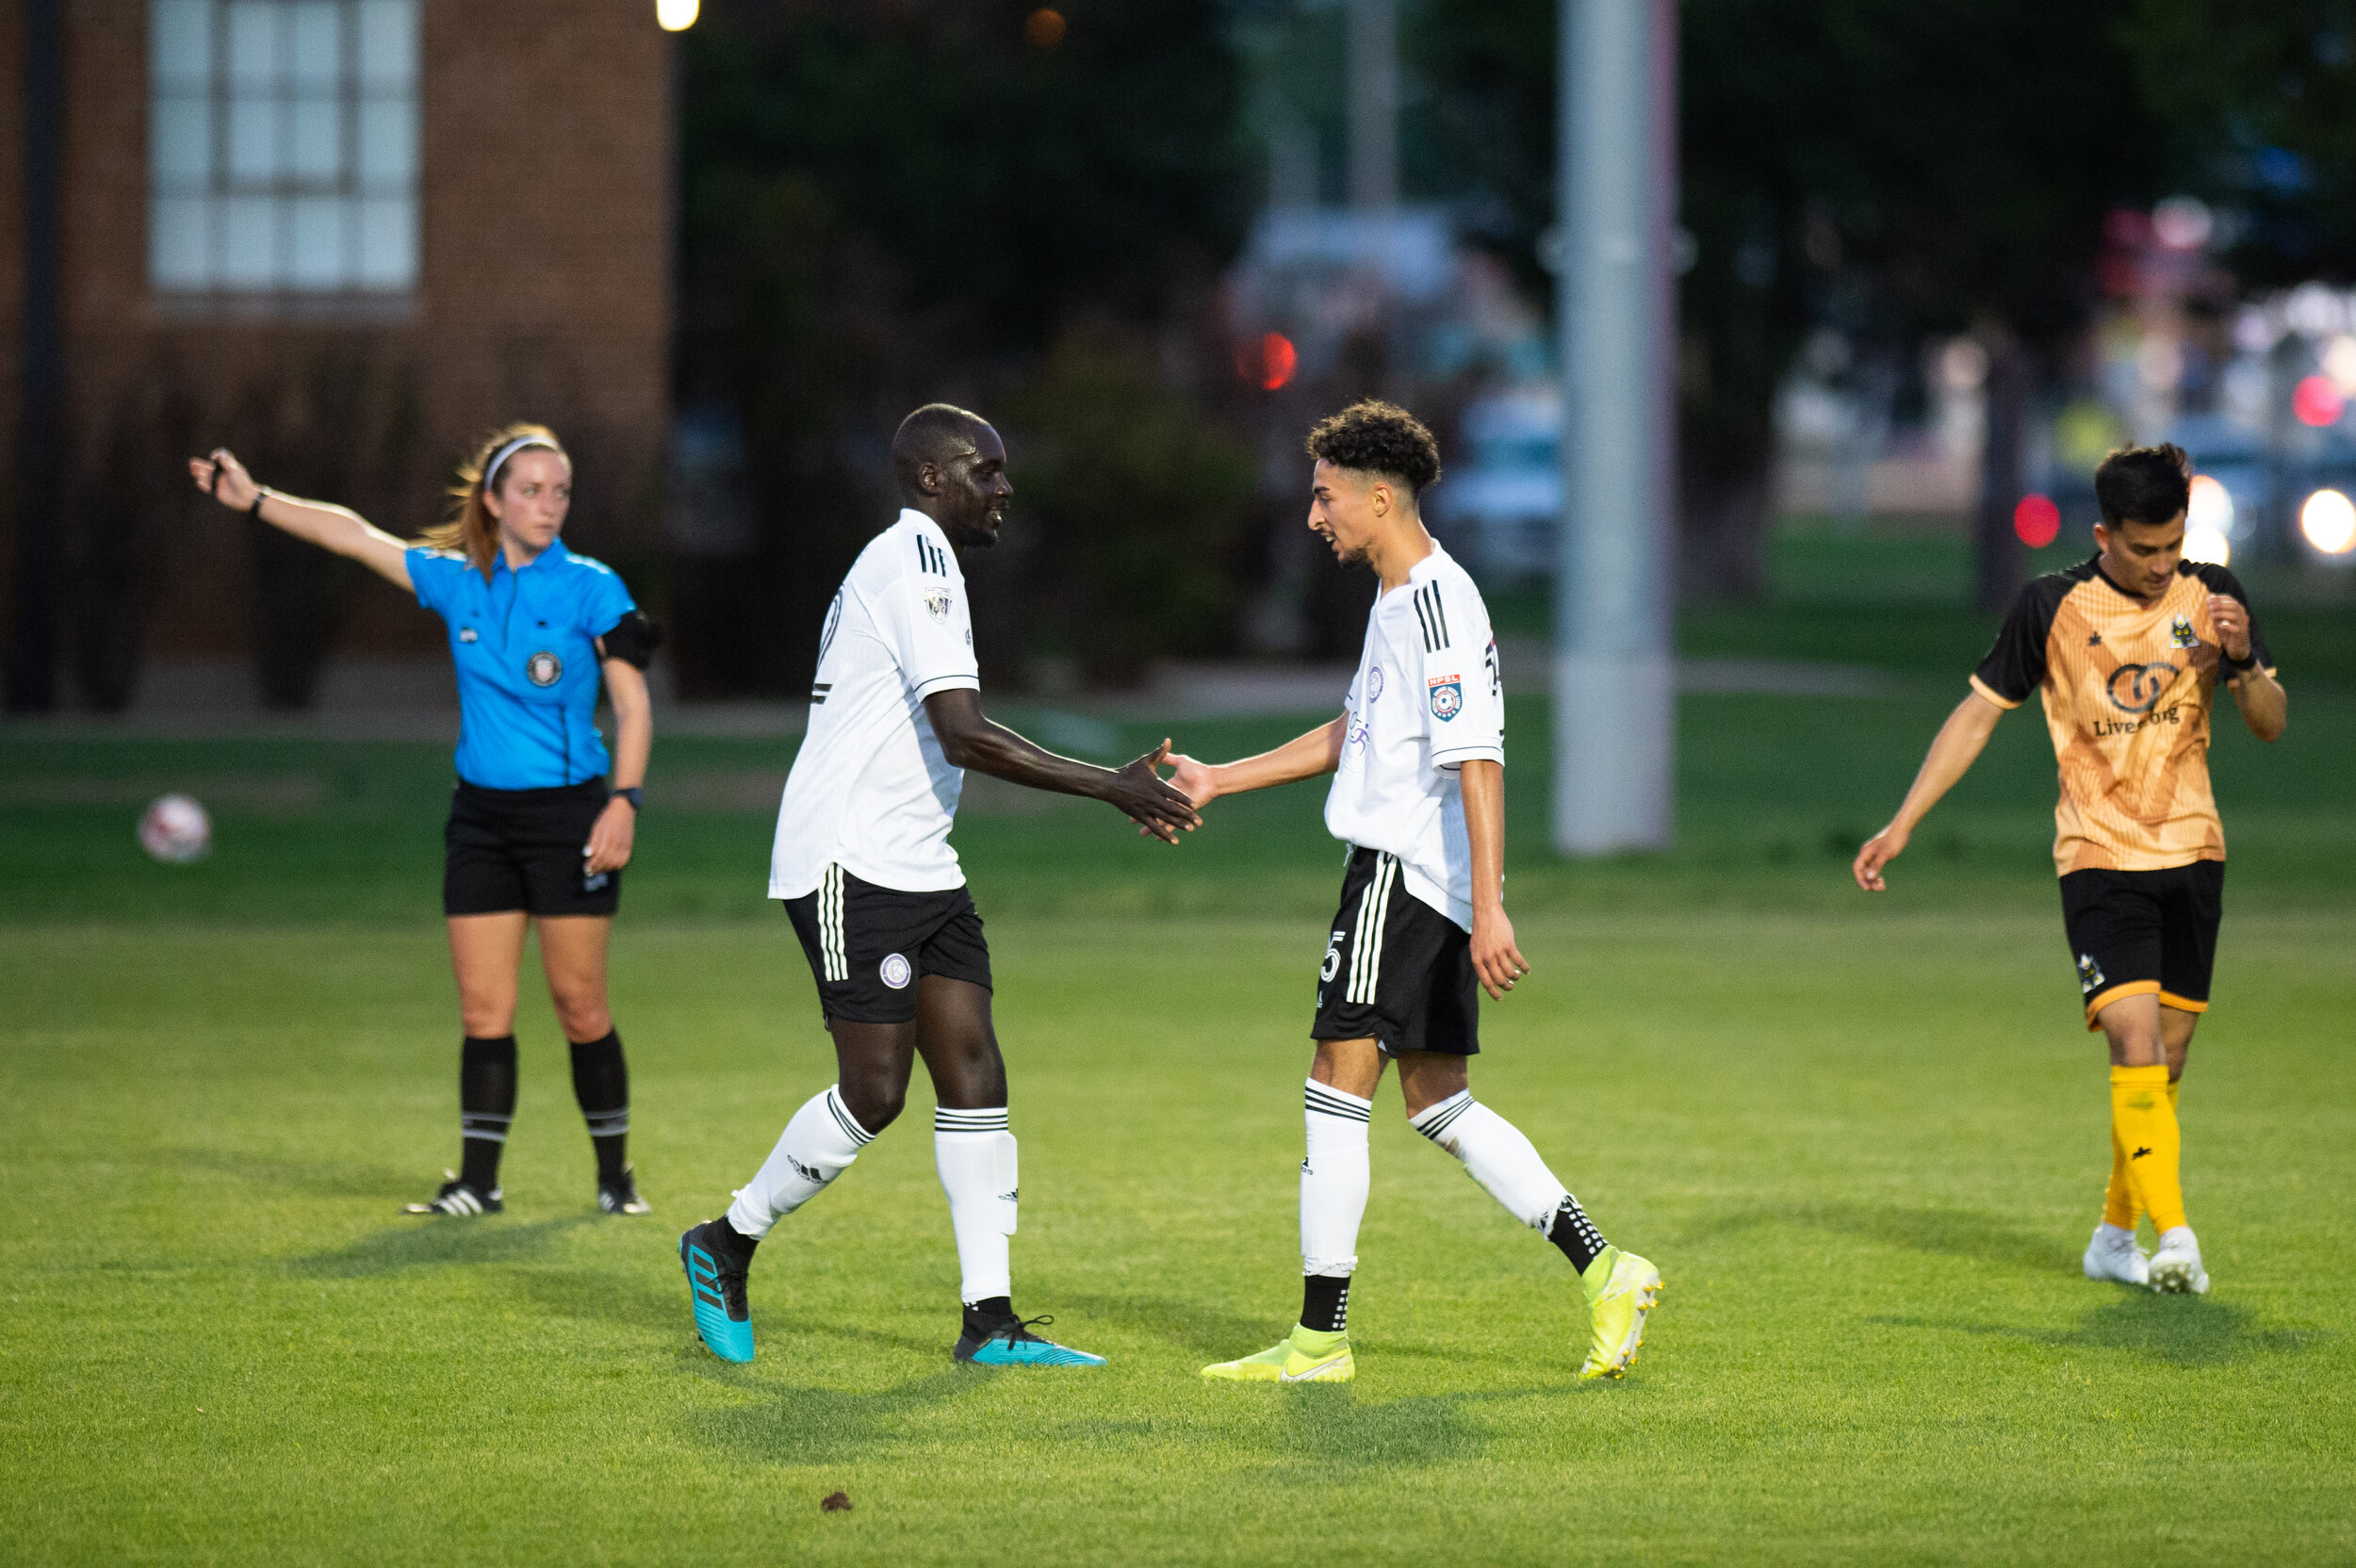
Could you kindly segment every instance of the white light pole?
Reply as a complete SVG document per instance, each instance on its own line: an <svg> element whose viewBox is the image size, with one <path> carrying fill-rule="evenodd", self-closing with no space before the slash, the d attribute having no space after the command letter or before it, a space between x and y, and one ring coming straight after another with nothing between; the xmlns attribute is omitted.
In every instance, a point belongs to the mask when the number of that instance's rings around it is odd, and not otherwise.
<svg viewBox="0 0 2356 1568"><path fill-rule="evenodd" d="M1562 854L1589 856L1667 846L1673 837L1676 694L1671 627L1671 549L1675 520L1673 366L1677 8L1675 0L1561 0L1558 150L1563 511L1559 531L1554 623L1554 843Z"/></svg>

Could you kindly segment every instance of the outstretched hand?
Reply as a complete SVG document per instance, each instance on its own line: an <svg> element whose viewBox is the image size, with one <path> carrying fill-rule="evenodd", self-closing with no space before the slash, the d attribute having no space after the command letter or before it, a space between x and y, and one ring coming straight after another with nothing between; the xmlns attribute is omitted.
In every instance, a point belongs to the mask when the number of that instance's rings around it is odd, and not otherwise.
<svg viewBox="0 0 2356 1568"><path fill-rule="evenodd" d="M207 457L188 459L188 468L197 488L231 509L242 511L251 507L260 493L260 488L238 460L226 448L217 449Z"/></svg>
<svg viewBox="0 0 2356 1568"><path fill-rule="evenodd" d="M1123 811L1139 825L1140 831L1175 845L1179 830L1193 831L1202 821L1189 797L1162 779L1157 769L1170 760L1170 742L1166 738L1157 748L1114 773L1104 798Z"/></svg>

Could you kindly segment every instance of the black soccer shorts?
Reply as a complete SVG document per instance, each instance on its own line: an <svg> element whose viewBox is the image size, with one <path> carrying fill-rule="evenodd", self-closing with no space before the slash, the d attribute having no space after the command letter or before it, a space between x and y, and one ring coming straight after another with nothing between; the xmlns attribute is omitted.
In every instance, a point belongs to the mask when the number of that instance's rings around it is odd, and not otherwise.
<svg viewBox="0 0 2356 1568"><path fill-rule="evenodd" d="M586 874L583 849L610 794L605 780L596 779L572 786L514 791L483 788L461 780L456 786L446 828L445 914L455 916L522 910L537 916L613 915L617 908L621 872Z"/></svg>
<svg viewBox="0 0 2356 1568"><path fill-rule="evenodd" d="M1413 1050L1468 1055L1478 1054L1479 979L1469 955L1469 934L1401 887L1401 862L1388 854L1359 846L1350 857L1340 902L1318 972L1317 1004L1312 1030L1313 1039L1376 1038L1388 1054Z"/></svg>
<svg viewBox="0 0 2356 1568"><path fill-rule="evenodd" d="M783 902L817 981L823 1014L830 1021L896 1024L912 1021L918 1011L916 980L930 974L991 987L989 954L979 915L966 887L936 891L904 891L872 884L835 865L828 865L816 890Z"/></svg>
<svg viewBox="0 0 2356 1568"><path fill-rule="evenodd" d="M2089 1030L2099 1029L2096 1013L2125 995L2157 993L2162 1005L2194 1013L2207 1010L2220 916L2224 862L2201 859L2185 866L2139 872L2095 869L2073 872L2059 878L2066 927L2075 959Z"/></svg>

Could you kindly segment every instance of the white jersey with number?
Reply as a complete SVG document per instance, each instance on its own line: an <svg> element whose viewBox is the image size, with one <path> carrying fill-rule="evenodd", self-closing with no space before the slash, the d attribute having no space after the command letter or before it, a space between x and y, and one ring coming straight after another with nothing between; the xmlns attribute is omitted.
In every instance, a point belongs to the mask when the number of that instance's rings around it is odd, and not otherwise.
<svg viewBox="0 0 2356 1568"><path fill-rule="evenodd" d="M782 794L768 888L772 898L797 898L816 890L828 865L838 863L864 881L904 891L941 891L965 883L957 855L948 841L964 773L947 761L923 705L937 692L979 686L966 587L956 554L937 522L911 508L866 546L838 592L824 624L807 730Z"/></svg>
<svg viewBox="0 0 2356 1568"><path fill-rule="evenodd" d="M1469 575L1438 546L1411 570L1406 583L1381 595L1371 612L1365 647L1348 699L1346 738L1324 813L1330 832L1351 844L1386 852L1399 858L1409 893L1468 931L1472 923L1471 862L1458 770L1465 760L1503 760L1503 713L1497 652L1484 603Z"/></svg>

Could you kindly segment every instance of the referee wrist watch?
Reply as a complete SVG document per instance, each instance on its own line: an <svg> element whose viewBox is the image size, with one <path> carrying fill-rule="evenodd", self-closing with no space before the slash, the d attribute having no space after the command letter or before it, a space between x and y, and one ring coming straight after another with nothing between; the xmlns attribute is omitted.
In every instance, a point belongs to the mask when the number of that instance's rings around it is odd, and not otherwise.
<svg viewBox="0 0 2356 1568"><path fill-rule="evenodd" d="M614 797L627 800L632 807L634 811L643 811L643 788L636 786L614 789L612 792Z"/></svg>

